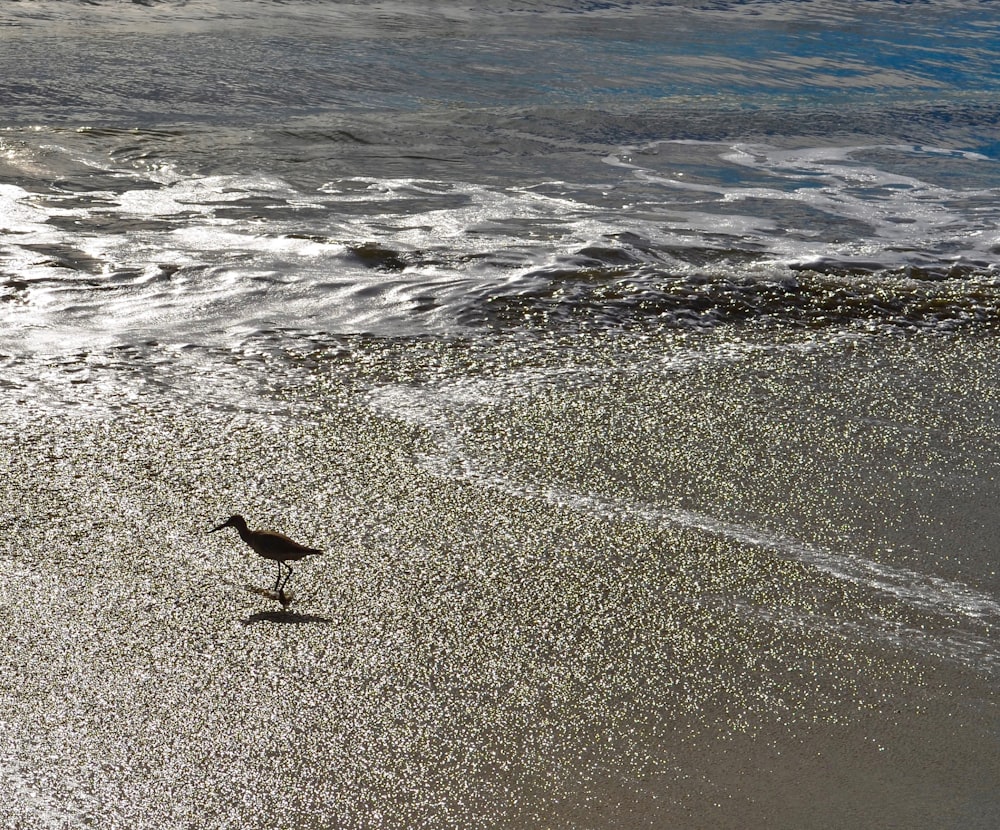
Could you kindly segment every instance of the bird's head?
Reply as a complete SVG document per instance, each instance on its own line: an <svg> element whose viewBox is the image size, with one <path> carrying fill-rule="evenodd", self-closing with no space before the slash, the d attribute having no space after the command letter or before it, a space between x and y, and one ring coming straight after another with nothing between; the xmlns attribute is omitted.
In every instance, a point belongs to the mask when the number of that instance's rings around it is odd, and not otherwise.
<svg viewBox="0 0 1000 830"><path fill-rule="evenodd" d="M247 527L244 519L241 515L233 515L217 526L211 529L209 532L215 532L228 527L233 527L238 529L241 527L245 529Z"/></svg>

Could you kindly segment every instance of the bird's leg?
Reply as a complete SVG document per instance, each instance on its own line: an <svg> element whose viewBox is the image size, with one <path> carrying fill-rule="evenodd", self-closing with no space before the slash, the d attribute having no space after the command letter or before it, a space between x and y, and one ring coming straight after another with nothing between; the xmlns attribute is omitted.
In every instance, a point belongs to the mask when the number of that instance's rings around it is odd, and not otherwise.
<svg viewBox="0 0 1000 830"><path fill-rule="evenodd" d="M286 563L282 563L286 570L283 581L282 579L277 590L277 597L282 606L282 611L286 610L288 603L288 599L285 593L285 586L287 583L291 570L290 566Z"/></svg>
<svg viewBox="0 0 1000 830"><path fill-rule="evenodd" d="M284 565L286 569L285 577L281 584L281 590L283 591L289 580L292 575L292 567L286 562Z"/></svg>
<svg viewBox="0 0 1000 830"><path fill-rule="evenodd" d="M278 573L273 591L276 593L278 592L281 580L282 572L282 563L279 561L277 561Z"/></svg>

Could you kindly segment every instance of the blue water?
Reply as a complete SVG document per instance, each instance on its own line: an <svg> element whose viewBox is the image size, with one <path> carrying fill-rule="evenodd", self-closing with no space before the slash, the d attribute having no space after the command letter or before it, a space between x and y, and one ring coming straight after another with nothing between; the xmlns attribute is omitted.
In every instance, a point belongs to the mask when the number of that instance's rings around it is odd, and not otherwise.
<svg viewBox="0 0 1000 830"><path fill-rule="evenodd" d="M253 124L324 112L334 117L354 109L428 110L444 104L487 107L634 104L649 106L726 103L746 109L774 106L835 108L892 104L989 106L997 87L997 21L989 3L785 3L768 1L743 3L514 4L481 9L450 1L425 7L401 3L200 3L98 4L42 3L10 5L5 11L5 101L16 124L95 118L134 126L195 121Z"/></svg>

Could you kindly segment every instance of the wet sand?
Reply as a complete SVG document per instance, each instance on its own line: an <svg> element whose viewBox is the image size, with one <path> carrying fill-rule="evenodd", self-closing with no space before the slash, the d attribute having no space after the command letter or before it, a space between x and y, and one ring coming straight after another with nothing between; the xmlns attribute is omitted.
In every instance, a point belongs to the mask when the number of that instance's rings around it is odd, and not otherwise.
<svg viewBox="0 0 1000 830"><path fill-rule="evenodd" d="M732 531L783 507L758 474L752 511L720 528L682 519L709 514L711 498L667 501L663 477L629 483L619 460L633 454L637 471L662 467L662 448L633 443L647 429L717 410L717 400L678 402L634 386L626 406L609 377L588 386L538 384L532 400L487 403L472 395L520 361L520 377L568 378L580 367L506 349L488 361L461 346L386 344L340 353L287 403L289 414L255 418L160 403L111 419L36 418L4 427L0 446L2 665L2 824L13 827L309 828L364 827L993 828L1000 815L995 621L930 606L796 558L778 537ZM220 517L236 512L329 552L296 567L289 613L244 588L270 585L275 570L231 536L205 534ZM807 551L836 537L830 528L865 498L833 477L828 513L801 509L793 528ZM675 462L675 477L723 490L727 465L719 451L711 473ZM608 447L597 465L575 464L591 426L599 424ZM451 406L459 387L467 393L467 408L405 410L402 389ZM990 599L988 576L970 577L970 563L942 557L979 598ZM776 458L772 486L788 486L790 451L772 453L746 440L759 459ZM805 456L832 446L790 420L778 438L800 434ZM535 459L518 436L527 416L504 410L532 403ZM912 553L884 562L883 581L912 563ZM914 492L889 475L888 491L901 504ZM761 382L796 386L774 365ZM592 359L590 367L622 366L622 353ZM844 531L879 525L874 509ZM918 523L910 540L916 550L929 538ZM965 516L973 526L982 518L975 502ZM966 407L970 425L990 422ZM907 529L889 521L897 545Z"/></svg>

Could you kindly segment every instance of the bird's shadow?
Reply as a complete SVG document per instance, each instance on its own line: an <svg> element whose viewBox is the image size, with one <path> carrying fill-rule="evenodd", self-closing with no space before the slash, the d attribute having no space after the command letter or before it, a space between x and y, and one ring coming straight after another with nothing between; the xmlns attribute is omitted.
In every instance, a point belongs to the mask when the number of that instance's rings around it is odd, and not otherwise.
<svg viewBox="0 0 1000 830"><path fill-rule="evenodd" d="M293 602L293 596L290 592L287 596L283 590L276 593L275 591L246 584L245 588L251 593L281 602L281 610L262 611L254 613L243 620L243 625L247 626L263 622L268 622L280 624L331 624L335 621L330 617L288 610L288 606Z"/></svg>
<svg viewBox="0 0 1000 830"><path fill-rule="evenodd" d="M248 626L260 623L271 623L289 625L316 624L327 625L335 623L334 619L320 615L283 610L263 611L252 614L242 621L243 626Z"/></svg>

